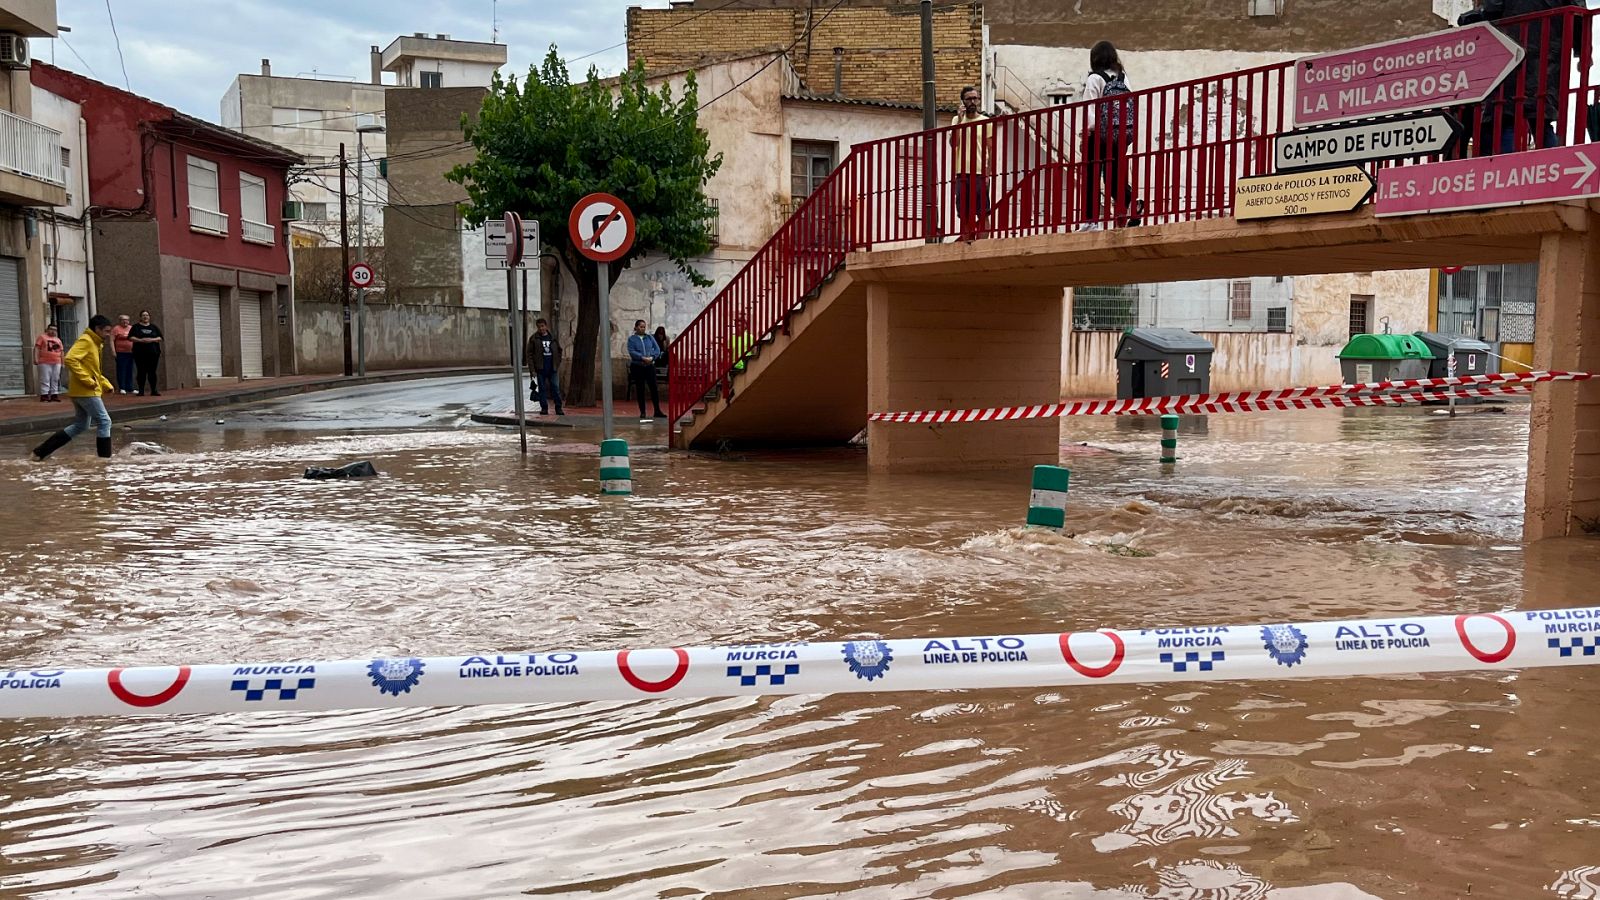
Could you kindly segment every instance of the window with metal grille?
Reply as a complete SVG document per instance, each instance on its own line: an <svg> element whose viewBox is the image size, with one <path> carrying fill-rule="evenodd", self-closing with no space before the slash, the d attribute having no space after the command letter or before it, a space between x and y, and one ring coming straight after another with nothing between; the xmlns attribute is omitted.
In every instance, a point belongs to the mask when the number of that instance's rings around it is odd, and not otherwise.
<svg viewBox="0 0 1600 900"><path fill-rule="evenodd" d="M1134 285L1098 286L1079 287L1074 290L1072 307L1073 329L1079 331L1117 331L1137 325L1139 306L1139 288Z"/></svg>
<svg viewBox="0 0 1600 900"><path fill-rule="evenodd" d="M791 144L791 195L796 205L814 192L833 170L836 153L836 144L829 142L801 141L796 140Z"/></svg>
<svg viewBox="0 0 1600 900"><path fill-rule="evenodd" d="M1351 337L1360 334L1371 333L1371 316L1374 299L1373 295L1351 295L1349 321L1349 333Z"/></svg>
<svg viewBox="0 0 1600 900"><path fill-rule="evenodd" d="M921 142L901 141L896 144L894 160L896 181L894 194L897 218L902 221L921 222L924 214L923 205L923 159Z"/></svg>
<svg viewBox="0 0 1600 900"><path fill-rule="evenodd" d="M711 210L705 221L705 225L710 243L713 248L720 244L720 214L719 201L714 198L707 198L707 203Z"/></svg>
<svg viewBox="0 0 1600 900"><path fill-rule="evenodd" d="M1269 307L1267 311L1267 332L1288 332L1287 321L1287 307Z"/></svg>
<svg viewBox="0 0 1600 900"><path fill-rule="evenodd" d="M1229 308L1229 319L1235 321L1248 321L1253 319L1254 314L1252 288L1251 282L1247 280L1231 281L1229 288L1230 301Z"/></svg>

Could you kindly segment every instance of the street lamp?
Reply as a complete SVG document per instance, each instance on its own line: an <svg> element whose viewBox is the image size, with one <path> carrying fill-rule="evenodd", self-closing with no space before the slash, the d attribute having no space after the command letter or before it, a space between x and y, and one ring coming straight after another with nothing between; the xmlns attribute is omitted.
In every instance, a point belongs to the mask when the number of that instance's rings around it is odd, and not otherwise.
<svg viewBox="0 0 1600 900"><path fill-rule="evenodd" d="M363 141L365 133L383 134L386 130L382 117L375 114L360 114L356 119L357 147L356 175L357 211L357 233L356 262L364 262L364 189L363 176L365 159ZM365 334L364 287L357 287L357 342L358 374L365 377Z"/></svg>

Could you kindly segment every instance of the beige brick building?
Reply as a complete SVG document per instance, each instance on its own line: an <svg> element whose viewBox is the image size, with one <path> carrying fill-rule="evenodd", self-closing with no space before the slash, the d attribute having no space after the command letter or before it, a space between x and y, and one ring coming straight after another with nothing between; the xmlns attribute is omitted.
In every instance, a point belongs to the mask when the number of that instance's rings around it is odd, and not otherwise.
<svg viewBox="0 0 1600 900"><path fill-rule="evenodd" d="M847 1L836 8L776 5L768 8L721 8L726 2L707 5L676 3L666 9L629 8L627 15L628 56L653 71L692 67L706 59L755 50L787 50L792 67L809 92L837 93L845 97L921 104L922 96L920 17L917 4L882 5ZM961 86L981 83L983 54L983 3L936 6L934 26L935 65L941 103L952 104Z"/></svg>

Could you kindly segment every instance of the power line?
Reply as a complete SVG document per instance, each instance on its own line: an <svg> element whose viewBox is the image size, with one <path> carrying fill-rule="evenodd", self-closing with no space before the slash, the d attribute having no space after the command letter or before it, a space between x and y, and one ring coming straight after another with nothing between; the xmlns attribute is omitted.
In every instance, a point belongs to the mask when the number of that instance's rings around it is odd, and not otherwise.
<svg viewBox="0 0 1600 900"><path fill-rule="evenodd" d="M126 87L129 92L131 92L131 83L128 77L125 61L120 43L120 37L118 34L111 5L111 0L105 0L108 17L113 35Z"/></svg>
<svg viewBox="0 0 1600 900"><path fill-rule="evenodd" d="M66 39L64 35L58 34L58 38L63 44L67 46L74 56L89 72L97 80L101 80L97 73Z"/></svg>
<svg viewBox="0 0 1600 900"><path fill-rule="evenodd" d="M746 0L728 0L728 2L713 8L709 8L683 19L652 30L639 35L640 39L647 38L686 24L704 16L727 9L733 6L742 4ZM589 53L567 59L568 65L596 56L627 45L628 39L621 42Z"/></svg>

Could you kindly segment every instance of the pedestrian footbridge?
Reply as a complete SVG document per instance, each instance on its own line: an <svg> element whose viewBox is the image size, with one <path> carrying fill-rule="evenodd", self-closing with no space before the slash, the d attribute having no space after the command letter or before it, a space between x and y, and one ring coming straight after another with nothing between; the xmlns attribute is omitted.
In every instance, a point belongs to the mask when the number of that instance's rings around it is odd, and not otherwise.
<svg viewBox="0 0 1600 900"><path fill-rule="evenodd" d="M1058 400L1064 287L1534 262L1540 265L1534 362L1539 369L1600 372L1600 202L1583 198L1450 213L1378 217L1370 204L1348 212L1239 221L1233 213L1239 179L1272 173L1274 137L1289 130L1290 62L1127 95L1139 111L1120 172L1109 172L1084 158L1090 105L1076 104L859 145L672 346L671 413L678 448L843 444L867 427L870 463L876 468L928 470L1055 463L1059 455L1059 423L1052 419L964 424L867 423L869 412L1048 404ZM1565 535L1600 517L1600 382L1543 385L1534 394L1525 533L1531 538ZM1505 96L1462 112L1469 139L1515 118L1514 135L1525 148L1549 126L1568 144L1589 140L1579 115L1523 122L1526 68L1506 81ZM970 189L970 176L953 172L952 159L982 158L989 204L970 220L958 219L954 191ZM1584 67L1562 91L1561 111L1584 110L1597 99ZM1452 158L1491 152L1491 136L1454 149ZM1374 162L1369 170L1441 160Z"/></svg>

